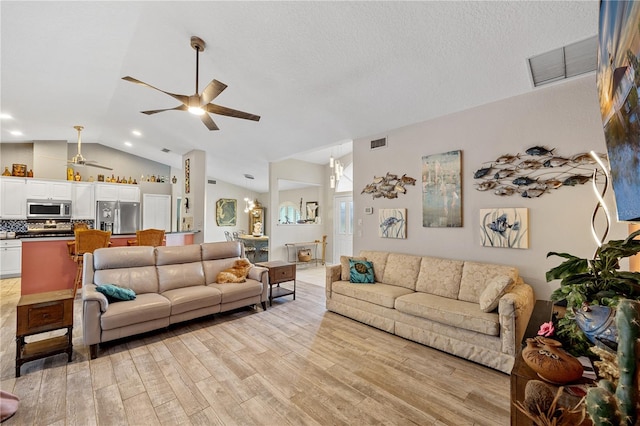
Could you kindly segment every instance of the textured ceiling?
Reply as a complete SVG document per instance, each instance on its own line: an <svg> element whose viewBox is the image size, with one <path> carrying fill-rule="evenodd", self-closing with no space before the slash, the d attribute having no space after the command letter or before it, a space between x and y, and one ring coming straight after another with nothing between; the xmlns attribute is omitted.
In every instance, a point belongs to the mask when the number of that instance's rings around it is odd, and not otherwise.
<svg viewBox="0 0 640 426"><path fill-rule="evenodd" d="M381 135L386 131L533 90L526 58L597 34L598 2L206 2L23 2L1 1L1 109L15 118L2 123L1 142L21 142L35 140L76 140L74 124L84 124L83 141L106 145L180 168L182 154L194 149L206 150L209 176L245 186L244 172L255 175L254 189L267 190L268 163L297 155L310 161L326 162L327 149L316 155L311 152L362 137ZM208 48L200 56L200 91L214 78L229 86L214 102L262 116L259 122L212 115L221 130L209 132L197 117L176 110L147 117L138 111L174 107L179 103L165 94L121 80L127 74L170 93L192 95L195 88L195 52L188 42L193 34L205 39ZM22 129L24 136L10 136L12 128ZM133 128L144 132L140 139L130 135ZM126 139L135 144L131 149L122 145Z"/></svg>

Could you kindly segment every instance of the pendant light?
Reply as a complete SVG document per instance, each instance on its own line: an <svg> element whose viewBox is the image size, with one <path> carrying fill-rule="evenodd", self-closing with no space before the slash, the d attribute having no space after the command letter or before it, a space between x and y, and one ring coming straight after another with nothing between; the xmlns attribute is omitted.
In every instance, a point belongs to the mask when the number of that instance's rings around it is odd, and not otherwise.
<svg viewBox="0 0 640 426"><path fill-rule="evenodd" d="M245 204L244 213L249 213L255 206L254 200L248 197L245 197L244 200ZM254 178L254 176L250 174L244 174L244 177L249 180L249 189L251 189L251 182Z"/></svg>

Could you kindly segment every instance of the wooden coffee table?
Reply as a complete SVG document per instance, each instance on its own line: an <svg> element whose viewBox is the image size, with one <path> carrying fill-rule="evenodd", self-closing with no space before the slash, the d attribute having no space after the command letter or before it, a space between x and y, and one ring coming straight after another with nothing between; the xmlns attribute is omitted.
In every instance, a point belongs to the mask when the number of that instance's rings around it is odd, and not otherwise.
<svg viewBox="0 0 640 426"><path fill-rule="evenodd" d="M293 300L295 300L296 282L296 264L277 260L275 261L256 263L256 265L267 268L269 277L269 305L272 306L272 299L289 295L293 295ZM293 288L280 287L280 283L293 281Z"/></svg>
<svg viewBox="0 0 640 426"><path fill-rule="evenodd" d="M72 340L74 291L70 289L21 296L17 306L16 345L16 377L20 377L20 370L22 365L27 362L61 353L67 353L69 363L72 358ZM25 342L25 337L56 330L66 327L67 331L65 335L28 342Z"/></svg>

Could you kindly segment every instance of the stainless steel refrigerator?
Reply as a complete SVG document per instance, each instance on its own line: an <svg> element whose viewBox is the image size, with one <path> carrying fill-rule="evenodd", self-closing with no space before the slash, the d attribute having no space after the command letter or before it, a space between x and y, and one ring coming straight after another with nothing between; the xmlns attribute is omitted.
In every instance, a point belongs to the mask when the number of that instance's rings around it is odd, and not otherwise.
<svg viewBox="0 0 640 426"><path fill-rule="evenodd" d="M98 201L96 212L96 224L95 228L106 231L110 231L114 234L135 234L140 228L140 202Z"/></svg>

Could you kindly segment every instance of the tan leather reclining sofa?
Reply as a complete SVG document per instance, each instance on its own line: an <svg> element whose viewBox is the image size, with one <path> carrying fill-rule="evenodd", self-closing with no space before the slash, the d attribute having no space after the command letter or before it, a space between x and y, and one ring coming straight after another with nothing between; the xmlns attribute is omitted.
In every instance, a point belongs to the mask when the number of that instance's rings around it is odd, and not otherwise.
<svg viewBox="0 0 640 426"><path fill-rule="evenodd" d="M143 246L119 247L98 249L92 254L85 254L83 276L82 299L83 336L84 344L90 347L91 358L97 358L97 344L169 326L175 323L246 306L261 304L265 311L268 294L268 270L254 265L250 269L245 282L218 284L216 278L219 272L232 266L236 260L245 257L241 242L224 242L204 243L199 245L147 247ZM98 285L111 284L131 289L137 294L134 300L109 303L106 296L96 290Z"/></svg>
<svg viewBox="0 0 640 426"><path fill-rule="evenodd" d="M509 266L376 251L361 251L360 256L373 263L375 284L351 284L348 269L344 271L341 265L326 266L326 306L329 310L397 335L467 359L509 374L513 366L517 347L521 342L535 303L534 290L519 277L517 269ZM496 306L487 313L481 309L481 299L487 286L502 279L510 283L505 290L494 294L493 300L485 309Z"/></svg>

